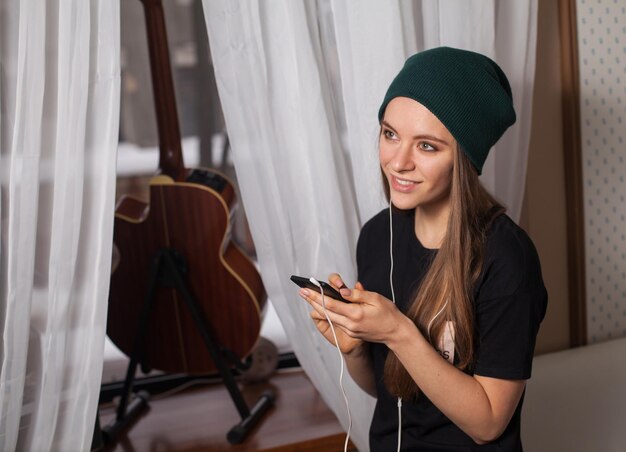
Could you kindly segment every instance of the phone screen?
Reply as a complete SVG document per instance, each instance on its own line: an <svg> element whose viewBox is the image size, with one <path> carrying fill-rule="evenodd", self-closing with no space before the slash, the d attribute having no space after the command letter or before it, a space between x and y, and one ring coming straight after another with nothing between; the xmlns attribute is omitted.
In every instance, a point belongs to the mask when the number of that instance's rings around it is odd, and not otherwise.
<svg viewBox="0 0 626 452"><path fill-rule="evenodd" d="M343 302L349 303L349 301L344 299L339 292L327 283L323 281L318 280L322 288L324 295ZM300 287L309 289L315 291L319 293L320 289L307 278L302 277L293 275L289 278Z"/></svg>

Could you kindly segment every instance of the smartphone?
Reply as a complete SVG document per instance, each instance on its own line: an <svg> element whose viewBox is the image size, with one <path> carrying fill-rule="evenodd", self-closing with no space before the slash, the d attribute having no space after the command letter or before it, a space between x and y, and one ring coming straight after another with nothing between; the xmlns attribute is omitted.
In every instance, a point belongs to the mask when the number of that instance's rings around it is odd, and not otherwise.
<svg viewBox="0 0 626 452"><path fill-rule="evenodd" d="M344 299L338 291L327 283L323 281L318 280L322 288L324 295L332 298L346 303L350 303L349 301ZM294 283L303 288L309 289L319 293L320 291L319 287L312 283L308 278L292 275L290 278Z"/></svg>

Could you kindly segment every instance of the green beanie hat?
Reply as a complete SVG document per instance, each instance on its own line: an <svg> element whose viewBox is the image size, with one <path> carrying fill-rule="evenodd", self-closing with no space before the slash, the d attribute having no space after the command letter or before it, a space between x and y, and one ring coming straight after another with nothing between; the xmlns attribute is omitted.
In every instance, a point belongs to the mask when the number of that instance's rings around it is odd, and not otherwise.
<svg viewBox="0 0 626 452"><path fill-rule="evenodd" d="M418 53L410 57L390 85L378 113L379 121L382 121L387 104L395 97L405 97L413 99L423 105L442 122L460 145L480 175L483 165L490 149L516 120L510 85L504 73L496 63L486 56L470 51L446 47L438 47Z"/></svg>

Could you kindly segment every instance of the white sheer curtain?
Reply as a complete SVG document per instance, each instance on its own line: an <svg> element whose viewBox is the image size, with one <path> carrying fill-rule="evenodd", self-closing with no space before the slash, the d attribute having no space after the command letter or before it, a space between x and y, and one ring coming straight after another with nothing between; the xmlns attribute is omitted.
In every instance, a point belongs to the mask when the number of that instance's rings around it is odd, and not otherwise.
<svg viewBox="0 0 626 452"><path fill-rule="evenodd" d="M290 274L311 275L324 279L331 271L339 271L347 281L354 284L356 272L354 254L360 225L384 206L377 160L377 110L390 81L411 53L434 46L448 45L478 50L495 58L511 78L518 116L517 129L507 133L497 157L486 170L484 180L510 208L514 218L518 217L523 189L534 69L536 0L519 1L512 5L481 0L463 1L423 1L329 0L307 1L283 0L261 1L231 0L204 0L203 4L219 92L233 151L233 157L265 285L301 364L345 428L348 420L338 384L339 363L336 351L315 333L306 308L289 279ZM346 384L354 421L353 438L360 450L367 450L367 437L374 401L348 380Z"/></svg>
<svg viewBox="0 0 626 452"><path fill-rule="evenodd" d="M1 126L0 181L1 187L0 210L0 286L2 303L0 309L1 352L0 391L0 450L88 450L92 439L100 384L111 256L115 177L115 157L119 116L119 2L108 0L6 0L0 7Z"/></svg>
<svg viewBox="0 0 626 452"><path fill-rule="evenodd" d="M509 214L515 221L519 220L523 201L530 134L536 48L537 0L506 2L491 0L450 0L446 1L424 0L421 4L421 17L424 49L443 45L477 51L489 56L497 62L507 75L512 88L517 120L516 124L507 131L491 152L484 166L481 179L486 187L507 206Z"/></svg>

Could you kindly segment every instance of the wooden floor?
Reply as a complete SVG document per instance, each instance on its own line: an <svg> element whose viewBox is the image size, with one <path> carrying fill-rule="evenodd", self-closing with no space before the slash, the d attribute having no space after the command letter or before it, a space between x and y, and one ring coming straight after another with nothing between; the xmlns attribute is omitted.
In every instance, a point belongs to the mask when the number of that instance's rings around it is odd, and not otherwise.
<svg viewBox="0 0 626 452"><path fill-rule="evenodd" d="M158 400L150 400L150 407L131 429L114 445L105 450L118 452L145 451L231 451L235 452L248 451L284 452L293 451L342 451L345 434L334 415L325 404L304 373L300 371L288 371L273 376L268 383L251 385L243 388L243 396L251 407L263 391L271 387L276 393L275 406L265 415L260 424L241 445L230 446L226 439L226 432L241 419L222 384L187 391ZM114 407L102 407L100 411L102 425L106 425L114 418Z"/></svg>

